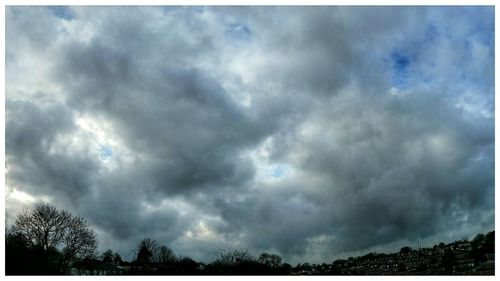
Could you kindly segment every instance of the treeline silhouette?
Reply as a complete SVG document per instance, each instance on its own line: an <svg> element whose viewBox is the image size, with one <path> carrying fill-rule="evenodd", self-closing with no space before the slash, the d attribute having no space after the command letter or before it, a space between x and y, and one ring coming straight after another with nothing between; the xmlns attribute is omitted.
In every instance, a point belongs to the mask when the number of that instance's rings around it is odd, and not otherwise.
<svg viewBox="0 0 500 281"><path fill-rule="evenodd" d="M13 226L6 231L6 274L20 274L24 275L39 274L60 274L66 272L66 269L75 261L91 255L96 252L97 242L96 236L91 228L83 218L79 217L75 217L65 210L59 210L55 207L48 204L38 204L31 210L25 210L18 216Z"/></svg>
<svg viewBox="0 0 500 281"><path fill-rule="evenodd" d="M65 274L84 275L291 275L308 275L375 274L370 268L379 266L376 262L388 264L387 259L398 256L401 261L420 255L428 255L420 250L418 252L409 247L403 247L399 253L388 254L370 253L364 256L346 259L339 259L331 263L315 264L304 263L293 266L287 263L283 263L281 257L275 254L265 253L254 256L246 249L218 250L214 261L207 264L196 261L189 257L177 256L172 249L149 238L142 239L132 251L133 261L124 261L119 254L109 249L100 254L97 253L97 240L93 231L83 218L71 216L68 212L47 204L37 204L33 209L25 211L18 216L13 226L6 231L6 275L61 275ZM468 245L468 255L475 264L484 264L494 252L494 231L484 234L478 234L470 241L465 239L448 244L441 243L427 250L429 254L433 250L440 253L439 266L430 274L457 274L457 265L454 245ZM405 262L400 262L394 272L400 274L411 272L411 268L405 266Z"/></svg>

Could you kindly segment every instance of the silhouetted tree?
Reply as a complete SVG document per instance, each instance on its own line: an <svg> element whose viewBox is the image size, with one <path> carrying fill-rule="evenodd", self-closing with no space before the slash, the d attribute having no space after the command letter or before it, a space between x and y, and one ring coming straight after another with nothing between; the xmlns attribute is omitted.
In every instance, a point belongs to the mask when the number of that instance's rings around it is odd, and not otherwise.
<svg viewBox="0 0 500 281"><path fill-rule="evenodd" d="M30 274L30 270L33 270L33 263L32 259L33 257L30 253L30 242L22 235L8 231L6 235L6 271L6 275L11 275Z"/></svg>
<svg viewBox="0 0 500 281"><path fill-rule="evenodd" d="M158 256L158 251L159 247L157 242L156 241L149 238L145 238L147 239L142 239L137 246L136 250L137 254L137 256L135 260L137 264L147 264L155 261L154 258Z"/></svg>
<svg viewBox="0 0 500 281"><path fill-rule="evenodd" d="M281 263L281 257L275 254L263 253L260 255L259 256L258 261L267 266L272 268L276 268L280 267Z"/></svg>
<svg viewBox="0 0 500 281"><path fill-rule="evenodd" d="M242 249L238 250L232 250L228 251L224 250L219 250L216 260L212 263L207 266L206 272L210 274L241 274L245 275L252 274L258 274L261 272L262 264L257 261L246 249Z"/></svg>
<svg viewBox="0 0 500 281"><path fill-rule="evenodd" d="M60 273L68 264L72 260L94 253L97 243L95 235L90 227L83 218L78 217L74 217L68 212L64 210L59 210L54 206L47 204L36 204L33 209L23 211L16 219L9 232L12 236L22 240L25 248L29 251L30 259L36 259L36 266L24 270L28 271L32 270L34 274L53 274ZM7 254L6 258L7 260L12 256Z"/></svg>
<svg viewBox="0 0 500 281"><path fill-rule="evenodd" d="M471 249L472 255L473 257L476 262L480 262L484 261L484 258L485 250L483 246L484 245L485 235L481 233L476 235L471 242Z"/></svg>
<svg viewBox="0 0 500 281"><path fill-rule="evenodd" d="M301 269L306 271L310 271L312 270L312 266L310 264L306 262L307 263L302 264Z"/></svg>
<svg viewBox="0 0 500 281"><path fill-rule="evenodd" d="M106 250L102 255L102 261L105 263L112 263L113 261L114 255L112 250L110 249Z"/></svg>
<svg viewBox="0 0 500 281"><path fill-rule="evenodd" d="M483 245L484 244L485 251L488 253L494 253L495 251L495 233L493 230L485 235L484 241Z"/></svg>
<svg viewBox="0 0 500 281"><path fill-rule="evenodd" d="M174 253L173 250L166 246L162 245L161 245L158 250L156 255L154 259L158 264L159 268L158 266L157 272L160 274L180 274L181 269L179 268L179 264L177 264L177 258Z"/></svg>
<svg viewBox="0 0 500 281"><path fill-rule="evenodd" d="M115 252L113 256L113 261L116 265L120 265L123 261L120 255L119 254Z"/></svg>
<svg viewBox="0 0 500 281"><path fill-rule="evenodd" d="M24 210L17 218L11 230L15 234L23 236L29 243L31 247L40 246L45 250L58 246L63 240L66 229L71 216L67 211L59 211L56 207L46 204L37 204L32 210Z"/></svg>
<svg viewBox="0 0 500 281"><path fill-rule="evenodd" d="M283 263L281 267L281 269L280 274L284 275L288 275L291 274L292 268L292 266L288 263Z"/></svg>
<svg viewBox="0 0 500 281"><path fill-rule="evenodd" d="M173 251L173 250L166 246L162 245L159 248L158 252L157 250L157 256L155 260L159 263L162 264L172 263L176 261L177 259Z"/></svg>
<svg viewBox="0 0 500 281"><path fill-rule="evenodd" d="M63 250L63 255L65 264L68 264L72 260L76 258L83 258L86 256L92 255L95 253L97 245L97 240L95 235L93 231L83 218L79 217L70 217L66 224L65 233L62 240Z"/></svg>
<svg viewBox="0 0 500 281"><path fill-rule="evenodd" d="M217 261L222 262L220 263L231 265L235 265L240 264L245 262L254 261L254 259L248 251L247 249L236 249L238 250L226 251L224 250L220 250L218 254Z"/></svg>
<svg viewBox="0 0 500 281"><path fill-rule="evenodd" d="M194 260L188 257L182 257L177 260L177 265L178 269L177 273L180 274L189 274L191 275L198 274L197 270L199 263Z"/></svg>

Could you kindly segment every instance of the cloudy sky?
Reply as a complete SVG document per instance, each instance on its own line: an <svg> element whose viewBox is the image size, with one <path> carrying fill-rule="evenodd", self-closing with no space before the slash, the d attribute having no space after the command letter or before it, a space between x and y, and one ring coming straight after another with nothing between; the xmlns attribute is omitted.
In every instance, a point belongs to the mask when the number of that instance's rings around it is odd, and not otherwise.
<svg viewBox="0 0 500 281"><path fill-rule="evenodd" d="M20 210L38 202L50 202L88 220L98 235L99 250L113 248L127 260L138 241L148 236L172 248L179 255L186 255L198 260L211 261L217 249L248 248L254 255L266 251L281 255L286 262L330 262L335 259L375 251L398 251L400 246L432 245L436 242L449 242L494 229L494 7L371 7L114 7L6 7L6 221L11 224Z"/></svg>

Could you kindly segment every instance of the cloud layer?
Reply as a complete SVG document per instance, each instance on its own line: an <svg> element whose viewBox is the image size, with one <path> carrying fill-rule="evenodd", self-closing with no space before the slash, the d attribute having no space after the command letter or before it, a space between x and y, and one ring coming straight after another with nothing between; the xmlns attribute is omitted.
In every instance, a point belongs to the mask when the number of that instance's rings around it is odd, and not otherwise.
<svg viewBox="0 0 500 281"><path fill-rule="evenodd" d="M352 254L376 250L394 250L406 243L448 241L494 228L494 9L490 7L417 8L411 7L79 7L7 7L6 12L6 197L7 223L22 208L39 201L49 201L87 218L99 235L100 249L113 248L129 258L130 251L140 239L148 236L172 247L177 253L210 262L218 248L244 247L257 254L263 251L277 252L288 262L304 261L321 262Z"/></svg>

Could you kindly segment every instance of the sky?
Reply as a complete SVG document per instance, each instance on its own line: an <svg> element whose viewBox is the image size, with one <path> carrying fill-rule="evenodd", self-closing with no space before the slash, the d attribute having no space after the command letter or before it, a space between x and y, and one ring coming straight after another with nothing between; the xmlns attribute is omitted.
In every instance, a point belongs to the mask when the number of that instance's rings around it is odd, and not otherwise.
<svg viewBox="0 0 500 281"><path fill-rule="evenodd" d="M6 6L6 92L5 103L6 147L6 223L11 225L20 211L40 202L48 202L85 218L96 232L101 252L109 248L120 253L125 260L133 260L132 250L142 238L151 238L173 249L175 254L210 263L219 249L247 249L256 256L263 252L275 253L293 265L299 262L321 263L370 252L397 252L401 246L430 246L441 241L450 242L494 229L494 6L443 7L308 7L262 6L258 7L148 6L124 7Z"/></svg>

